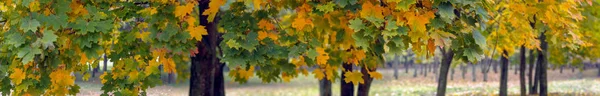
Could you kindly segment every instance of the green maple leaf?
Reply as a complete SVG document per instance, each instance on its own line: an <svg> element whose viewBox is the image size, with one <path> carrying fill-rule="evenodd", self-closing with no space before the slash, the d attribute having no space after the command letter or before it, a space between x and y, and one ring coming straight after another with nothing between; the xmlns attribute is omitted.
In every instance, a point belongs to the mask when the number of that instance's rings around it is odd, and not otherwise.
<svg viewBox="0 0 600 96"><path fill-rule="evenodd" d="M40 22L35 19L23 19L21 20L21 24L20 26L21 30L26 31L24 32L28 32L30 31L35 32L37 31L37 27L39 27L41 25Z"/></svg>
<svg viewBox="0 0 600 96"><path fill-rule="evenodd" d="M474 39L476 44L478 44L481 48L485 49L487 45L486 44L486 38L476 29L475 28L473 32L472 35L473 33L473 37Z"/></svg>
<svg viewBox="0 0 600 96"><path fill-rule="evenodd" d="M18 58L22 58L22 63L25 64L31 61L32 61L35 56L35 55L43 53L42 52L42 50L37 48L27 47L23 47L18 50L17 56Z"/></svg>
<svg viewBox="0 0 600 96"><path fill-rule="evenodd" d="M441 3L438 8L440 10L437 12L445 21L450 23L452 19L456 18L456 15L454 13L454 6L453 8L452 4L446 3Z"/></svg>
<svg viewBox="0 0 600 96"><path fill-rule="evenodd" d="M357 18L354 19L349 21L350 25L348 26L356 32L360 31L360 30L365 28L365 26L362 21L363 20L361 20Z"/></svg>
<svg viewBox="0 0 600 96"><path fill-rule="evenodd" d="M54 31L50 30L46 30L46 32L45 30L42 39L41 37L41 42L43 46L44 49L49 48L47 47L53 46L53 42L55 42L57 38L57 35L54 34Z"/></svg>

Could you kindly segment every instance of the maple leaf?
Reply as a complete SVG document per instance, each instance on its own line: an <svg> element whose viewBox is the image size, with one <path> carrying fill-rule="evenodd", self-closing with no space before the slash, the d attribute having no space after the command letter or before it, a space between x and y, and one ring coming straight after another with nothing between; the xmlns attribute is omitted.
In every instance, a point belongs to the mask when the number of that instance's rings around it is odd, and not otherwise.
<svg viewBox="0 0 600 96"><path fill-rule="evenodd" d="M99 78L101 79L101 83L104 84L109 80L104 79L104 77L109 73L105 72L101 75L100 76Z"/></svg>
<svg viewBox="0 0 600 96"><path fill-rule="evenodd" d="M378 72L369 72L367 73L371 76L370 77L375 79L380 80L383 78L382 74Z"/></svg>
<svg viewBox="0 0 600 96"><path fill-rule="evenodd" d="M348 83L352 82L354 85L358 85L360 82L360 84L364 84L364 80L362 78L363 74L357 71L348 71L344 74L345 78L344 79L346 83Z"/></svg>
<svg viewBox="0 0 600 96"><path fill-rule="evenodd" d="M60 69L55 71L50 74L51 82L54 84L61 86L70 86L74 85L74 83L75 77L70 75L70 72L69 72L65 70Z"/></svg>
<svg viewBox="0 0 600 96"><path fill-rule="evenodd" d="M213 21L215 16L219 10L220 6L224 5L225 4L225 0L210 0L209 7L209 9L207 9L201 14L204 15L208 15L207 20L209 21L207 22L211 22Z"/></svg>
<svg viewBox="0 0 600 96"><path fill-rule="evenodd" d="M429 54L433 55L435 51L436 48L435 45L434 41L435 43L434 39L428 39L427 47Z"/></svg>
<svg viewBox="0 0 600 96"><path fill-rule="evenodd" d="M260 31L259 30L258 35L257 39L259 40L262 40L268 36L268 33L264 31Z"/></svg>
<svg viewBox="0 0 600 96"><path fill-rule="evenodd" d="M177 6L175 9L174 13L176 17L183 18L185 15L186 17L188 13L189 14L192 12L195 5L196 4L191 3L187 3L187 4L181 6Z"/></svg>
<svg viewBox="0 0 600 96"><path fill-rule="evenodd" d="M188 26L194 26L196 22L197 21L195 17L190 17L192 16L188 17L185 19L185 22L187 22Z"/></svg>
<svg viewBox="0 0 600 96"><path fill-rule="evenodd" d="M384 9L380 6L376 5L378 6L373 5L371 2L368 1L366 2L362 5L362 8L360 12L360 16L363 18L368 18L366 17L374 16L376 18L380 19L384 19L383 12Z"/></svg>
<svg viewBox="0 0 600 96"><path fill-rule="evenodd" d="M176 65L172 58L167 58L169 59L164 59L160 60L162 63L164 67L164 71L168 73L176 73ZM161 58L163 58L162 56Z"/></svg>
<svg viewBox="0 0 600 96"><path fill-rule="evenodd" d="M287 74L288 73L283 72L281 78L282 78L284 82L290 82L292 77Z"/></svg>
<svg viewBox="0 0 600 96"><path fill-rule="evenodd" d="M147 15L153 15L157 13L157 11L156 7L147 7L149 8L145 8L137 12L138 14L142 13L140 14Z"/></svg>
<svg viewBox="0 0 600 96"><path fill-rule="evenodd" d="M324 72L320 69L318 68L316 69L314 69L312 73L314 74L314 77L320 80L324 78L325 76Z"/></svg>
<svg viewBox="0 0 600 96"><path fill-rule="evenodd" d="M28 6L31 12L34 12L40 10L39 3L37 0L35 1L34 1L30 3L29 4Z"/></svg>
<svg viewBox="0 0 600 96"><path fill-rule="evenodd" d="M303 30L305 27L310 25L311 26L315 26L311 23L313 22L309 19L301 17L303 16L298 16L292 23L292 27L297 29L298 30Z"/></svg>
<svg viewBox="0 0 600 96"><path fill-rule="evenodd" d="M9 78L11 78L11 82L12 80L14 84L17 85L21 83L24 78L25 80L26 74L23 70L22 70L19 68L15 68L14 67L13 72L10 76Z"/></svg>
<svg viewBox="0 0 600 96"><path fill-rule="evenodd" d="M262 19L258 24L259 28L269 31L269 30L273 30L275 28L274 24L270 23L268 20L264 19Z"/></svg>
<svg viewBox="0 0 600 96"><path fill-rule="evenodd" d="M192 37L199 41L203 40L202 39L202 35L206 35L208 34L206 28L205 30L205 26L199 25L200 26L192 27L191 26L186 29ZM190 39L192 39L191 37Z"/></svg>
<svg viewBox="0 0 600 96"><path fill-rule="evenodd" d="M73 16L75 17L83 15L88 14L88 10L79 2L78 1L74 1L68 6L71 8L71 12L70 12L69 16ZM70 20L68 21L75 21L75 18L69 18Z"/></svg>
<svg viewBox="0 0 600 96"><path fill-rule="evenodd" d="M136 38L138 38L145 42L148 40L148 35L149 37L150 32L145 31L143 32L138 33L140 34L135 34L136 36Z"/></svg>
<svg viewBox="0 0 600 96"><path fill-rule="evenodd" d="M316 51L320 54L315 58L317 59L317 63L320 64L326 64L328 59L331 57L329 57L327 52L325 52L324 48L316 48Z"/></svg>

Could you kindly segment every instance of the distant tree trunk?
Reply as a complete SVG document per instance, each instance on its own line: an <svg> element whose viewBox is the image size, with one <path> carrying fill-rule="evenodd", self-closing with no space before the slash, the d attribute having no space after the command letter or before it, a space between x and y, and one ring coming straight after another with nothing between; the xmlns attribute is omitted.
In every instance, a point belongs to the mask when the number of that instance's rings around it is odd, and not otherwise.
<svg viewBox="0 0 600 96"><path fill-rule="evenodd" d="M475 82L476 80L477 75L476 77L476 70L475 72L476 68L475 64L474 64L470 62L468 64L472 66L472 81ZM485 72L482 71L482 73L484 73L484 80L486 75L487 76L487 74L485 74Z"/></svg>
<svg viewBox="0 0 600 96"><path fill-rule="evenodd" d="M542 50L538 50L539 54L540 52L539 56L538 61L540 61L540 70L541 68L540 76L540 96L547 96L547 71L548 55L547 51L548 45L546 41L546 36L543 34L546 32L542 32L540 37L539 38L539 39L541 43L540 45Z"/></svg>
<svg viewBox="0 0 600 96"><path fill-rule="evenodd" d="M519 76L520 82L520 86L521 96L525 96L526 94L526 86L525 79L526 59L526 51L524 46L521 46L520 55L521 53L520 58L520 66L519 70L520 72Z"/></svg>
<svg viewBox="0 0 600 96"><path fill-rule="evenodd" d="M367 67L363 67L361 68L361 72L363 75L364 82L363 84L359 84L358 87L357 96L368 96L372 81L373 81L373 77L372 79L369 73L368 75L368 69L365 68ZM374 68L369 71L376 71L376 69Z"/></svg>
<svg viewBox="0 0 600 96"><path fill-rule="evenodd" d="M508 73L509 75L508 70L509 72L508 67L509 67L508 64L508 58L504 56L501 56L501 66L500 83L500 93L499 91L500 96L507 96L507 87ZM503 50L503 55L507 55L509 54L505 51L507 50Z"/></svg>
<svg viewBox="0 0 600 96"><path fill-rule="evenodd" d="M103 66L104 64L103 68L103 72L107 72L107 64L108 60L106 55L103 56L104 59Z"/></svg>
<svg viewBox="0 0 600 96"><path fill-rule="evenodd" d="M598 70L598 77L600 77L600 64L596 64L596 66Z"/></svg>
<svg viewBox="0 0 600 96"><path fill-rule="evenodd" d="M462 79L465 79L465 75L467 72L468 71L465 65L461 65L462 75Z"/></svg>
<svg viewBox="0 0 600 96"><path fill-rule="evenodd" d="M572 73L574 73L576 68L577 67L575 67L571 65L570 65L572 69Z"/></svg>
<svg viewBox="0 0 600 96"><path fill-rule="evenodd" d="M516 66L512 69L514 70L514 74L517 75L519 68L520 70L519 66L515 65L512 66Z"/></svg>
<svg viewBox="0 0 600 96"><path fill-rule="evenodd" d="M540 81L541 76L540 72L541 74L541 68L542 70L540 60L537 60L536 65L534 81L532 82L534 82L532 87L530 91L530 94L538 94L539 90L538 87L540 83L539 81ZM542 54L538 51L538 58L539 56L539 54Z"/></svg>
<svg viewBox="0 0 600 96"><path fill-rule="evenodd" d="M405 73L408 73L409 70L407 69L409 69L408 56L402 56L404 57L404 61Z"/></svg>
<svg viewBox="0 0 600 96"><path fill-rule="evenodd" d="M416 78L418 74L418 70L417 65L413 64L410 65L413 67L414 72L413 77Z"/></svg>
<svg viewBox="0 0 600 96"><path fill-rule="evenodd" d="M331 88L332 86L331 81L328 80L323 78L324 79L319 80L319 85L320 95L318 96L332 96L332 88Z"/></svg>
<svg viewBox="0 0 600 96"><path fill-rule="evenodd" d="M497 63L490 63L490 66L494 67L493 68L494 73L497 74L498 72L497 71L497 67L498 67ZM494 62L494 60L491 61Z"/></svg>
<svg viewBox="0 0 600 96"><path fill-rule="evenodd" d="M454 76L454 72L455 68L451 68L450 72L451 70L450 80L452 81Z"/></svg>
<svg viewBox="0 0 600 96"><path fill-rule="evenodd" d="M529 74L528 78L529 76L529 85L530 91L529 89L529 94L537 94L534 92L536 92L534 87L533 87L535 83L534 84L533 78L536 78L534 77L533 76L534 68L537 68L533 66L537 64L534 63L535 59L535 55L536 56L534 52L535 52L534 50L530 50L529 63L530 64L529 67L529 71L528 76Z"/></svg>
<svg viewBox="0 0 600 96"><path fill-rule="evenodd" d="M559 69L560 74L562 74L564 69L564 66L560 66L560 71Z"/></svg>
<svg viewBox="0 0 600 96"><path fill-rule="evenodd" d="M344 78L347 78L342 74L345 74L347 70L348 71L352 71L353 65L349 64L342 64L343 70L345 71L342 71L341 79L339 79L343 81L341 83L340 81L341 87L340 86L341 90L341 96L354 96L354 86L353 84L349 82L347 83L348 82L343 82Z"/></svg>
<svg viewBox="0 0 600 96"><path fill-rule="evenodd" d="M173 73L168 73L168 77L167 82L169 84L173 84L174 82L173 83L174 78Z"/></svg>
<svg viewBox="0 0 600 96"><path fill-rule="evenodd" d="M394 69L394 74L393 74L395 79L397 80L398 79L398 75L399 71L398 73L399 67L398 69L399 65L398 63L400 62L399 59L401 59L397 57L399 56L395 56L395 60L392 62L394 62L391 67Z"/></svg>
<svg viewBox="0 0 600 96"><path fill-rule="evenodd" d="M437 96L444 96L446 91L446 87L448 71L449 71L450 65L452 61L454 54L453 50L449 49L447 49L447 52L443 51L442 49L442 52L444 52L443 57L441 64L439 77L438 79Z"/></svg>
<svg viewBox="0 0 600 96"><path fill-rule="evenodd" d="M430 71L428 71L430 64L425 64L423 68L425 69L423 69L424 73L424 77L427 77L427 73Z"/></svg>

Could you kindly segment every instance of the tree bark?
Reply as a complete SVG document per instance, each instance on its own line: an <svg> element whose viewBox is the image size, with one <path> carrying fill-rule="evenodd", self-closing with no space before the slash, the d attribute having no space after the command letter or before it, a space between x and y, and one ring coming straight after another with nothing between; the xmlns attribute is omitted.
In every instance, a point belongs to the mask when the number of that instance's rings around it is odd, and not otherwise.
<svg viewBox="0 0 600 96"><path fill-rule="evenodd" d="M225 65L224 63L220 63L216 66L218 66L218 69L217 67L214 74L215 74L214 84L215 83L214 85L214 89L213 89L215 93L214 92L214 96L225 96L225 85L224 76L223 72Z"/></svg>
<svg viewBox="0 0 600 96"><path fill-rule="evenodd" d="M106 55L103 56L104 59L103 66L104 64L103 68L103 72L107 72L107 65L108 59Z"/></svg>
<svg viewBox="0 0 600 96"><path fill-rule="evenodd" d="M544 34L546 32L542 32L540 37L539 39L541 43L540 45L542 50L538 50L539 56L538 61L542 61L540 63L540 70L541 68L540 77L540 96L547 96L547 65L548 61L547 54L548 43L545 41L546 37Z"/></svg>
<svg viewBox="0 0 600 96"><path fill-rule="evenodd" d="M526 60L526 51L524 46L521 46L520 55L520 66L519 70L520 72L519 76L520 82L520 89L521 93L520 94L521 96L525 96L526 94L526 89L525 76L525 72L526 66L525 68Z"/></svg>
<svg viewBox="0 0 600 96"><path fill-rule="evenodd" d="M529 85L530 91L529 89L529 94L534 94L535 90L533 86L534 86L535 83L533 83L533 77L534 79L533 75L534 65L537 65L533 62L535 61L535 56L536 56L534 52L535 52L534 50L530 50L529 61L529 71L528 75L529 81Z"/></svg>
<svg viewBox="0 0 600 96"><path fill-rule="evenodd" d="M405 73L409 74L408 73L409 69L408 71L409 68L408 59L407 57L409 56L402 56L404 57L404 61Z"/></svg>
<svg viewBox="0 0 600 96"><path fill-rule="evenodd" d="M476 80L477 75L476 77L476 72L475 69L476 71L476 66L470 62L468 64L472 66L472 81L475 82ZM484 73L484 82L486 79L485 78L487 77L487 73L486 75L482 70L482 73Z"/></svg>
<svg viewBox="0 0 600 96"><path fill-rule="evenodd" d="M345 82L341 81L343 82L340 82L341 86L340 89L341 87L341 96L354 96L354 85L352 83L348 82L349 83ZM343 64L342 66L344 71L342 71L341 79L339 80L344 80L345 76L343 75L347 72L345 71L351 71L352 69L352 65L350 64Z"/></svg>
<svg viewBox="0 0 600 96"><path fill-rule="evenodd" d="M199 15L200 25L204 25L209 35L203 37L202 42L197 42L196 46L198 49L198 53L191 57L190 78L190 83L189 96L214 96L219 95L221 89L215 89L215 86L219 86L215 81L220 79L218 78L216 79L215 73L217 72L220 66L219 64L219 60L216 55L217 47L220 41L220 36L217 31L218 17L213 22L209 23L206 15ZM200 1L198 6L201 13L205 11L208 7L209 2L204 2Z"/></svg>
<svg viewBox="0 0 600 96"><path fill-rule="evenodd" d="M318 96L332 96L332 91L331 87L332 87L331 81L330 81L326 79L323 79L319 80L319 85L320 95Z"/></svg>
<svg viewBox="0 0 600 96"><path fill-rule="evenodd" d="M495 72L497 74L498 73L497 70L498 65L496 63L490 63L490 66L493 67L494 74ZM493 60L491 61L493 62Z"/></svg>
<svg viewBox="0 0 600 96"><path fill-rule="evenodd" d="M423 67L424 77L427 77L427 75L429 71L428 70L430 66L430 64L425 64Z"/></svg>
<svg viewBox="0 0 600 96"><path fill-rule="evenodd" d="M454 72L455 68L451 68L450 71L451 72L450 79L452 81L454 76Z"/></svg>
<svg viewBox="0 0 600 96"><path fill-rule="evenodd" d="M462 79L465 79L465 75L467 72L468 71L465 65L461 65L462 75Z"/></svg>
<svg viewBox="0 0 600 96"><path fill-rule="evenodd" d="M373 81L373 77L372 79L369 73L368 75L368 69L365 68L367 67L363 67L361 68L361 72L363 75L364 82L363 84L359 84L357 94L357 96L368 96L372 81ZM376 71L376 69L374 68L370 71Z"/></svg>
<svg viewBox="0 0 600 96"><path fill-rule="evenodd" d="M509 72L508 67L509 67L508 64L508 58L504 56L501 56L501 66L500 83L500 93L499 91L500 96L507 96L507 85L508 73L509 75L508 70ZM504 49L502 54L506 55L508 54Z"/></svg>
<svg viewBox="0 0 600 96"><path fill-rule="evenodd" d="M600 64L596 64L596 66L598 70L598 77L600 77Z"/></svg>
<svg viewBox="0 0 600 96"><path fill-rule="evenodd" d="M411 64L412 68L413 66L414 72L413 77L416 78L418 74L418 69L415 64Z"/></svg>
<svg viewBox="0 0 600 96"><path fill-rule="evenodd" d="M168 73L167 85L168 84L173 84L174 77L173 74L175 73Z"/></svg>
<svg viewBox="0 0 600 96"><path fill-rule="evenodd" d="M448 74L449 68L453 58L454 54L454 52L450 49L446 49L449 51L445 52L443 57L442 62L440 69L440 75L438 79L437 96L444 96L446 91L447 76Z"/></svg>

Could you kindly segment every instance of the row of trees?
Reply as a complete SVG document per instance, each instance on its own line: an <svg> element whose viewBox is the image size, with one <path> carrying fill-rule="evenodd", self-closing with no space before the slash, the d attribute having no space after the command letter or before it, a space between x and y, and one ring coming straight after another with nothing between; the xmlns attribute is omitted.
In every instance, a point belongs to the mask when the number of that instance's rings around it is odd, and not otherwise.
<svg viewBox="0 0 600 96"><path fill-rule="evenodd" d="M368 95L371 82L383 76L375 70L383 65L384 58L383 54L400 54L410 48L417 58L440 58L437 95L444 95L450 67L458 62L484 62L481 58L500 58L501 66L501 86L500 95L506 95L508 57L519 51L521 71L525 69L525 53L529 51L537 53L536 76L539 80L540 95L547 95L546 69L549 61L553 64L565 64L568 57L597 58L600 51L594 44L598 44L600 34L598 26L592 26L598 23L597 1L587 0L564 1L508 0L463 1L449 0L339 0L329 1L267 0L241 1L210 0L135 0L131 1L99 0L4 0L0 5L2 28L0 40L0 93L16 95L61 95L78 93L79 88L75 83L70 73L90 74L86 68L97 66L104 55L115 63L112 70L101 75L104 95L132 95L145 94L145 89L161 84L159 66L167 73L176 73L181 78L190 78L190 95L224 96L223 71L224 66L232 70L227 74L242 84L255 75L265 82L286 82L302 74L313 74L321 83L323 88L322 95L331 95L330 85L338 78L341 82L341 95L346 96L354 95L354 86L358 85L357 95L363 96ZM317 67L309 73L308 67ZM520 75L522 83L524 79L523 71Z"/></svg>

